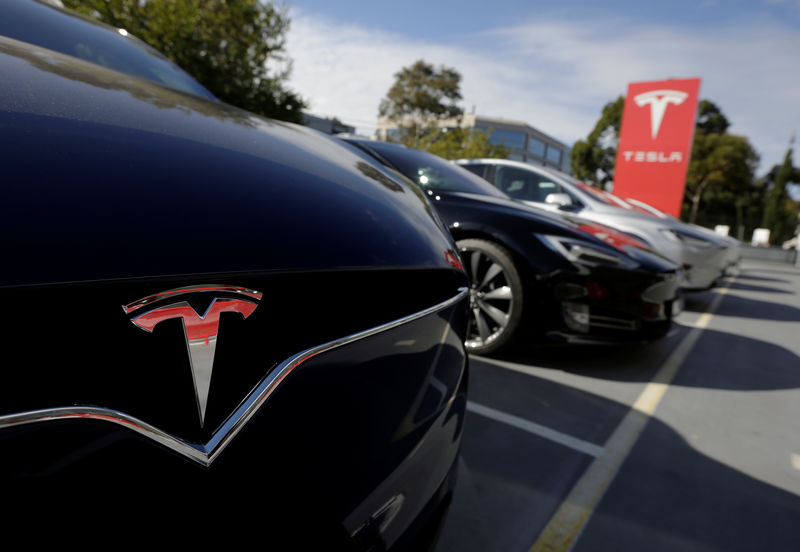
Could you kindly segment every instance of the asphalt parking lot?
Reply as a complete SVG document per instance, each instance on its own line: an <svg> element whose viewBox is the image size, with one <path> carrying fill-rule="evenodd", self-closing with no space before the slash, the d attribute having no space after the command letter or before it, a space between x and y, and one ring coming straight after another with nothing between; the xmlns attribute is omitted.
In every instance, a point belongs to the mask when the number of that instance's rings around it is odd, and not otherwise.
<svg viewBox="0 0 800 552"><path fill-rule="evenodd" d="M711 291L689 294L675 333L657 342L634 347L519 347L497 358L472 357L469 404L455 496L437 550L448 551L683 550L800 550L800 269L787 265L744 261L738 273Z"/></svg>

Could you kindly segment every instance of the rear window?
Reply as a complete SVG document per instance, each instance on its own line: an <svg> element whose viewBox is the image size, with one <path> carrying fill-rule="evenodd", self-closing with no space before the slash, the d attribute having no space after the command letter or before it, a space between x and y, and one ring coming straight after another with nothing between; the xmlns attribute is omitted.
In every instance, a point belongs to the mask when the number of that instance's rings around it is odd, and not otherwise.
<svg viewBox="0 0 800 552"><path fill-rule="evenodd" d="M429 153L383 142L371 142L359 144L373 150L393 164L399 171L423 189L444 192L458 192L507 198L508 196L483 179L457 165L452 164L444 159Z"/></svg>

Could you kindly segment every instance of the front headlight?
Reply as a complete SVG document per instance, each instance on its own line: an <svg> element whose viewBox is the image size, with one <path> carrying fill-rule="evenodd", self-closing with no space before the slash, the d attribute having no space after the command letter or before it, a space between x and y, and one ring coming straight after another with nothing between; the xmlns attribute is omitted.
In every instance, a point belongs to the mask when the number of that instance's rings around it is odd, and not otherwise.
<svg viewBox="0 0 800 552"><path fill-rule="evenodd" d="M551 249L562 255L575 265L592 267L601 266L631 269L637 268L639 264L623 253L575 239L558 236L536 234L538 238Z"/></svg>

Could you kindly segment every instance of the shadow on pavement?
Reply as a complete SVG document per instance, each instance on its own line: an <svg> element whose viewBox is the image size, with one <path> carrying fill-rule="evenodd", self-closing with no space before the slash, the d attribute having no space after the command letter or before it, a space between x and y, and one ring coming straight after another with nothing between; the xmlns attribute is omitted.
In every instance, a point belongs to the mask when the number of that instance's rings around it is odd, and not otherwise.
<svg viewBox="0 0 800 552"><path fill-rule="evenodd" d="M716 296L715 292L692 292L684 294L684 311L701 313L707 311L711 303Z"/></svg>
<svg viewBox="0 0 800 552"><path fill-rule="evenodd" d="M795 352L773 343L716 330L705 329L681 367L679 375L691 373L692 377L679 377L672 385L713 389L724 389L745 391L789 389L800 388L800 358ZM634 347L629 346L605 347L590 346L576 347L519 346L492 358L511 363L566 372L587 377L614 381L645 382L650 380L689 329L683 328L679 333L660 342ZM800 310L784 306L791 315L798 316ZM724 309L719 309L718 314L725 314ZM726 301L736 297L726 297Z"/></svg>
<svg viewBox="0 0 800 552"><path fill-rule="evenodd" d="M742 297L735 295L726 295L714 314L724 316L728 316L766 320L796 322L800 322L800 309L791 305L769 301L763 301Z"/></svg>
<svg viewBox="0 0 800 552"><path fill-rule="evenodd" d="M775 550L800 550L800 532L796 531L800 512L800 497L761 481L699 452L679 433L654 417L650 421L574 547L576 551ZM527 551L591 461L591 457L513 427L470 413L466 422L458 480L453 503L437 551L442 552ZM603 407L617 415L628 410L626 405L583 391L564 386L558 394L574 396L569 408L576 416L589 414L579 403L592 409ZM558 384L527 375L533 388ZM528 390L509 385L504 391L525 397ZM489 385L479 377L472 379L472 387ZM608 432L619 422L609 419Z"/></svg>
<svg viewBox="0 0 800 552"><path fill-rule="evenodd" d="M796 528L800 513L800 497L775 486L763 482L700 453L680 434L656 419L651 420L573 550L579 552L598 550L641 551L707 551L800 550L800 533Z"/></svg>
<svg viewBox="0 0 800 552"><path fill-rule="evenodd" d="M790 284L790 281L782 279L773 278L758 276L752 274L744 273L740 273L736 278L737 280L741 279L748 280L754 280L764 282L770 282L786 284Z"/></svg>
<svg viewBox="0 0 800 552"><path fill-rule="evenodd" d="M760 286L741 283L734 281L726 285L727 288L735 290L769 293L792 294L792 291L772 287Z"/></svg>
<svg viewBox="0 0 800 552"><path fill-rule="evenodd" d="M796 436L779 434L792 423L789 397L775 395L775 404L757 394L731 394L727 391L770 391L800 388L800 358L797 353L796 325L783 323L800 321L800 309L786 303L782 290L800 280L800 270L761 265L744 267L738 277L721 284L735 290L772 293L780 302L759 301L732 294L724 296L715 314L749 319L746 336L737 334L737 321L721 318L718 327L703 330L670 386L683 389L670 393L648 423L572 549L576 551L711 551L800 550L800 487L788 453ZM699 313L705 313L717 294L712 291L686 294L686 312L679 318L685 325L676 334L642 346L588 346L518 345L491 359L473 357L469 400L599 446L603 446L630 408L641 387L614 384L649 382L690 330ZM458 485L438 552L527 551L593 459L588 455L507 424L470 412L466 418ZM564 383L580 382L580 389ZM779 279L782 273L796 278ZM696 393L708 389L719 393Z"/></svg>
<svg viewBox="0 0 800 552"><path fill-rule="evenodd" d="M650 370L651 360L650 347L646 345L634 346L594 346L589 345L572 347L546 346L518 346L492 358L508 362L552 369L593 377L607 378L620 381L649 381L655 371L656 365Z"/></svg>
<svg viewBox="0 0 800 552"><path fill-rule="evenodd" d="M779 267L787 267L785 268L774 268L768 265L763 264L756 267L749 267L745 268L743 273L750 275L751 272L762 273L794 276L796 277L800 276L800 269L793 270L790 265L775 265Z"/></svg>

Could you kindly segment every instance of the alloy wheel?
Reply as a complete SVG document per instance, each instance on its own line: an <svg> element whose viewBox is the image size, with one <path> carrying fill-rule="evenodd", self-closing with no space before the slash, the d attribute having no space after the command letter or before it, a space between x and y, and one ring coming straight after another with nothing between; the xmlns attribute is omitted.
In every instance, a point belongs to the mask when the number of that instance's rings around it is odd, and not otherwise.
<svg viewBox="0 0 800 552"><path fill-rule="evenodd" d="M459 248L471 281L469 303L470 321L466 344L468 349L478 353L488 353L500 348L509 339L519 320L521 287L517 273L507 254L494 244L480 240L465 240L459 243Z"/></svg>

